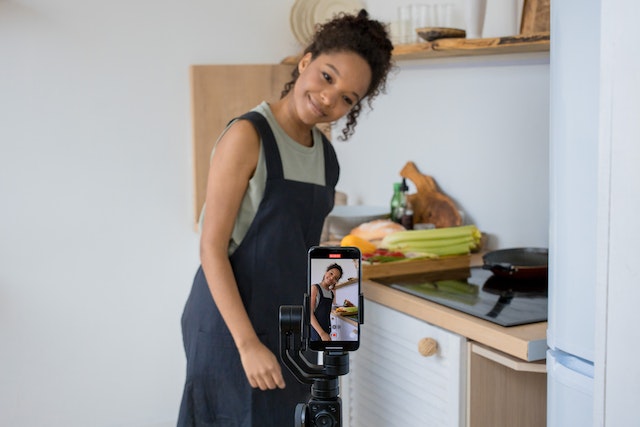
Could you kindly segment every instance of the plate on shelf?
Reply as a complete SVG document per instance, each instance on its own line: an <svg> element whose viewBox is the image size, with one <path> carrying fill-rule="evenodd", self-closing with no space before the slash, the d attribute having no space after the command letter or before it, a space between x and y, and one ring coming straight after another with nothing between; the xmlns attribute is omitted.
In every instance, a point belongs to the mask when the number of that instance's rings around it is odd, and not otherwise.
<svg viewBox="0 0 640 427"><path fill-rule="evenodd" d="M356 13L365 7L362 0L296 0L292 7L290 15L290 26L293 34L300 44L305 46L309 43L315 32L316 25L321 24L331 19L337 14L341 12L352 13Z"/></svg>
<svg viewBox="0 0 640 427"><path fill-rule="evenodd" d="M292 7L290 14L290 26L294 36L301 44L306 45L308 42L312 34L310 31L308 24L310 21L311 9L315 4L317 0L296 0Z"/></svg>
<svg viewBox="0 0 640 427"><path fill-rule="evenodd" d="M360 0L317 0L313 12L314 25L323 23L331 19L336 15L342 12L352 14L356 14L365 7L364 3Z"/></svg>
<svg viewBox="0 0 640 427"><path fill-rule="evenodd" d="M416 32L420 37L426 41L432 41L437 39L446 38L466 38L466 31L461 29L441 27L425 27L423 28L417 28Z"/></svg>

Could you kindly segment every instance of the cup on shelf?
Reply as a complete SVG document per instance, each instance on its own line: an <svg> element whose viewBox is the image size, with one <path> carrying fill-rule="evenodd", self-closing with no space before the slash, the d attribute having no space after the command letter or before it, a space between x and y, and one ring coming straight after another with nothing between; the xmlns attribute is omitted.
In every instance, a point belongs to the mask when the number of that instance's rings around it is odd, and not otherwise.
<svg viewBox="0 0 640 427"><path fill-rule="evenodd" d="M412 42L418 42L422 39L417 35L416 30L419 28L430 26L432 19L432 6L429 4L413 4L412 7L412 18L413 22L412 35Z"/></svg>
<svg viewBox="0 0 640 427"><path fill-rule="evenodd" d="M434 13L433 12L434 20L434 27L439 27L450 28L452 19L453 5L449 3L441 3L433 5Z"/></svg>
<svg viewBox="0 0 640 427"><path fill-rule="evenodd" d="M391 22L390 22L389 26L390 38L394 46L398 45L403 43L402 38L402 25L400 21L399 20L395 20Z"/></svg>
<svg viewBox="0 0 640 427"><path fill-rule="evenodd" d="M478 39L482 37L482 30L484 26L484 18L487 8L487 0L466 0L467 12L467 26L466 30L468 39Z"/></svg>
<svg viewBox="0 0 640 427"><path fill-rule="evenodd" d="M480 38L482 37L486 8L486 0L466 0L466 38Z"/></svg>
<svg viewBox="0 0 640 427"><path fill-rule="evenodd" d="M396 44L416 43L423 40L417 35L416 30L420 28L431 27L450 27L451 25L453 10L453 3L444 3L418 3L405 5L397 7L397 20L391 23L390 30L391 28L392 41Z"/></svg>
<svg viewBox="0 0 640 427"><path fill-rule="evenodd" d="M413 28L412 5L404 5L397 8L397 20L398 42L400 44L406 44L412 42L413 38Z"/></svg>
<svg viewBox="0 0 640 427"><path fill-rule="evenodd" d="M482 33L484 38L494 37L511 36L519 34L520 30L522 12L523 8L523 0L493 0L487 3L484 24Z"/></svg>

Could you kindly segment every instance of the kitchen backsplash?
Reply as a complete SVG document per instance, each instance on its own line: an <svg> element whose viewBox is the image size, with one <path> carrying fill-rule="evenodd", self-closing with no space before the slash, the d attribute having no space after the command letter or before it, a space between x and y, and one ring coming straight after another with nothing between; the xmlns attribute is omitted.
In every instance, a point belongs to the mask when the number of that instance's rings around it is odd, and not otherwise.
<svg viewBox="0 0 640 427"><path fill-rule="evenodd" d="M373 102L374 111L363 110L355 134L347 143L334 139L342 168L338 189L346 193L350 204L387 205L392 195L392 183L399 180L399 172L408 160L415 162L421 172L432 176L443 191L453 199L464 213L466 222L475 224L489 236L488 245L492 248L514 246L548 246L549 176L549 56L545 53L464 58L453 58L398 62L396 72L389 78L387 92ZM342 127L339 123L334 126L334 132Z"/></svg>

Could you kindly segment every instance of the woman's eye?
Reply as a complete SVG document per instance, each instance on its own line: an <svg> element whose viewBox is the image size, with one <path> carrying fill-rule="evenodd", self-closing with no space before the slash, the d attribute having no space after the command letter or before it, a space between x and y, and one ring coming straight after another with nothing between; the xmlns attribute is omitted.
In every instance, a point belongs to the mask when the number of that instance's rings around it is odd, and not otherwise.
<svg viewBox="0 0 640 427"><path fill-rule="evenodd" d="M353 104L353 100L352 99L348 97L344 97L344 99L345 103L346 103L350 106L354 105Z"/></svg>
<svg viewBox="0 0 640 427"><path fill-rule="evenodd" d="M330 83L332 80L331 76L328 73L324 72L322 74L324 79L328 82Z"/></svg>

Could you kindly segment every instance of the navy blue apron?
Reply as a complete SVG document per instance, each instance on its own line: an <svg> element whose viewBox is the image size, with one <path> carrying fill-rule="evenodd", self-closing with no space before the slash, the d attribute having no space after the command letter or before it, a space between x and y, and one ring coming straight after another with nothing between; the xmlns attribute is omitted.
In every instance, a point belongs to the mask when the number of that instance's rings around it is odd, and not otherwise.
<svg viewBox="0 0 640 427"><path fill-rule="evenodd" d="M320 284L315 284L319 293L319 301L317 306L314 311L314 314L319 323L322 328L326 333L330 334L331 330L330 315L333 303L334 296L332 291L330 297L324 297ZM311 340L317 341L321 340L321 338L317 331L313 328L309 328L311 329Z"/></svg>
<svg viewBox="0 0 640 427"><path fill-rule="evenodd" d="M307 263L307 252L310 247L318 244L325 217L332 210L339 168L335 153L330 143L323 137L325 168L325 186L284 179L280 154L269 124L260 113L250 112L239 118L251 121L260 135L267 167L267 180L263 198L249 230L230 260L244 305L260 340L279 358L279 306L284 305L301 305L306 291ZM310 386L298 382L285 365L281 365L287 388L265 391L252 388L245 375L238 352L230 333L213 300L201 266L197 272L182 318L182 330L187 362L187 377L178 420L178 427L271 427L294 426L295 406L308 400Z"/></svg>

